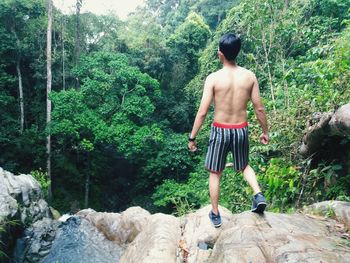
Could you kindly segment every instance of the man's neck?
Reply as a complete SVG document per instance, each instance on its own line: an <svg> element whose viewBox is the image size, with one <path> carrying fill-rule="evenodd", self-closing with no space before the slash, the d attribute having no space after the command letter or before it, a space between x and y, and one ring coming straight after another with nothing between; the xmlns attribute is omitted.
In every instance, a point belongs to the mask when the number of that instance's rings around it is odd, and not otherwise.
<svg viewBox="0 0 350 263"><path fill-rule="evenodd" d="M223 67L229 68L233 68L237 67L237 65L235 61L231 61L225 60L223 62Z"/></svg>

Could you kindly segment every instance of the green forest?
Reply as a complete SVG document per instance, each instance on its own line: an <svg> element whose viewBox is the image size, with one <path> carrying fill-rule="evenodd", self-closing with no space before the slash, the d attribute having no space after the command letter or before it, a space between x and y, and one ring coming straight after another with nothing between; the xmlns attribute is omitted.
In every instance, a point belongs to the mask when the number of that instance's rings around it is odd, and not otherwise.
<svg viewBox="0 0 350 263"><path fill-rule="evenodd" d="M333 111L350 101L350 0L230 0L147 0L123 21L113 14L103 15L80 12L85 0L77 0L75 12L68 15L53 6L51 0L0 0L0 167L14 173L30 173L39 181L51 206L63 213L74 212L87 207L100 211L121 211L131 206L140 206L152 212L165 212L180 215L209 203L208 173L203 167L213 113L212 108L197 138L198 152L190 152L187 147L188 139L199 104L206 76L222 67L216 53L219 40L224 33L235 32L242 40L242 48L237 60L238 64L254 72L257 77L268 118L271 143L267 146L257 143L261 129L255 117L252 105L248 107L250 138L250 164L255 170L269 204L268 211L289 212L316 201L329 200L350 200L350 166L341 149L350 145L350 136L341 139L338 151L331 153L323 152L307 157L300 155L298 150L309 118L315 113ZM240 173L235 173L232 168L226 168L221 183L220 204L235 213L250 209L252 192ZM48 72L53 78L48 84Z"/></svg>

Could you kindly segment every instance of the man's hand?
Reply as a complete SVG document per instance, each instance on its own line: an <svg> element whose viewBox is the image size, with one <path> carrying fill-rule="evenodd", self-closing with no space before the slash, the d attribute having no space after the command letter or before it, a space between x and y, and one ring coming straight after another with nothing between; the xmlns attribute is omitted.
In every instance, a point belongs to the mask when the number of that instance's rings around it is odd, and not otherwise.
<svg viewBox="0 0 350 263"><path fill-rule="evenodd" d="M266 145L269 143L269 135L264 133L260 135L259 140L260 143Z"/></svg>
<svg viewBox="0 0 350 263"><path fill-rule="evenodd" d="M196 142L195 141L191 141L188 143L188 147L191 152L195 152L197 149Z"/></svg>

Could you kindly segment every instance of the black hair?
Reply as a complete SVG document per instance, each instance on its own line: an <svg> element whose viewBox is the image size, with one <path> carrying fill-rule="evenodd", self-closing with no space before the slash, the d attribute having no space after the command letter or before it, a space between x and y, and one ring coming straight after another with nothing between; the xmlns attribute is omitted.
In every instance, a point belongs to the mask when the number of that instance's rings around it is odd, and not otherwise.
<svg viewBox="0 0 350 263"><path fill-rule="evenodd" d="M228 33L224 35L223 35L220 40L219 43L219 50L222 52L226 59L230 61L234 61L236 58L240 50L241 46L241 41L239 37L232 33Z"/></svg>

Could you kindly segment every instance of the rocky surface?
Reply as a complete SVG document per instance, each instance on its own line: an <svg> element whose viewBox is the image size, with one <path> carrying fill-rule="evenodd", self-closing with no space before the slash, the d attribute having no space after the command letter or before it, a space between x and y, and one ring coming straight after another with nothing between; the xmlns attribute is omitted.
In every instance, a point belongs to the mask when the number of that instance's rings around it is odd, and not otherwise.
<svg viewBox="0 0 350 263"><path fill-rule="evenodd" d="M17 176L7 173L2 177L1 214L12 218L16 216L21 219L31 219L34 223L24 231L23 237L18 239L12 262L20 263L37 262L50 263L54 262L99 263L119 262L124 263L200 263L249 262L253 263L288 262L316 262L341 263L350 262L350 242L349 227L350 203L337 201L317 203L306 208L302 212L288 215L266 212L260 215L247 211L239 214L234 214L220 206L223 224L220 228L214 228L208 217L210 205L179 218L163 214L152 214L139 207L132 207L121 213L103 213L88 209L80 211L63 222L51 219L47 208L41 209L39 204L41 195L36 182L29 176ZM19 201L23 202L23 209L18 205ZM17 183L12 182L19 178ZM22 189L24 193L17 190Z"/></svg>
<svg viewBox="0 0 350 263"><path fill-rule="evenodd" d="M24 230L23 236L17 240L15 248L13 255L13 262L19 263L24 262L39 262L48 255L51 249L54 239L55 241L58 226L62 224L58 221L53 220L49 218L45 218L36 222L28 228Z"/></svg>
<svg viewBox="0 0 350 263"><path fill-rule="evenodd" d="M141 232L147 223L149 218L150 214L149 212L139 207L132 207L121 213L109 213L97 212L91 209L87 209L79 211L76 215L87 220L93 224L96 228L106 236L108 240L112 241L117 244L120 245L126 244L132 242L137 235Z"/></svg>
<svg viewBox="0 0 350 263"><path fill-rule="evenodd" d="M228 229L222 232L216 241L213 249L206 262L293 262L348 262L350 254L350 247L341 244L342 240L332 231L333 227L328 225L321 221L299 214L290 215L266 213L262 216L248 212L233 216L229 223ZM336 223L332 222L331 225Z"/></svg>
<svg viewBox="0 0 350 263"><path fill-rule="evenodd" d="M80 210L75 216L62 216L60 220L53 220L46 218L42 220L38 221L29 228L25 230L23 237L18 240L14 254L13 261L17 263L38 262L46 263L57 262L89 262L98 263L119 262L120 259L127 246L143 229L147 223L150 216L149 212L139 207L132 207L121 213L107 213L97 212L91 209ZM63 218L64 222L60 221Z"/></svg>
<svg viewBox="0 0 350 263"><path fill-rule="evenodd" d="M220 207L223 220L223 226L219 228L214 228L208 218L210 205L180 218L163 214L151 214L139 207L133 207L120 214L116 213L99 213L92 210L84 210L61 225L57 231L56 238L48 256L41 262L103 262L142 263L186 262L191 263L250 262L254 263L287 262L324 262L345 263L350 261L350 240L343 219L336 216L349 213L349 202L330 202L336 209L335 219L324 217L319 215L320 207L326 206L329 212L329 203L321 203L308 207L305 212L288 215L266 212L263 216L248 211L240 214L233 214L224 208Z"/></svg>
<svg viewBox="0 0 350 263"><path fill-rule="evenodd" d="M49 207L44 199L38 182L30 175L23 174L15 176L14 174L4 170L0 166L0 226L4 227L5 231L0 234L0 240L1 250L5 252L5 254L9 255L11 254L17 238L20 236L24 228L44 218L49 218L50 216ZM6 222L13 222L16 224L9 224Z"/></svg>
<svg viewBox="0 0 350 263"><path fill-rule="evenodd" d="M4 170L0 166L0 219L19 219L24 224L28 224L33 223L45 217L49 217L49 209L47 204L43 197L39 184L31 175L22 174L16 176L9 172Z"/></svg>
<svg viewBox="0 0 350 263"><path fill-rule="evenodd" d="M339 143L339 138L347 138L350 134L350 103L342 106L334 112L319 113L315 113L309 121L306 132L304 135L300 149L300 153L304 156L309 156L313 154L322 148L325 149L324 145L328 140L335 139L336 145L333 144L336 149Z"/></svg>
<svg viewBox="0 0 350 263"><path fill-rule="evenodd" d="M121 258L120 263L125 263L140 262L149 263L160 262L175 263L177 259L177 251L180 234L179 219L169 215L161 214L154 214L149 217L147 224L133 242L129 244L125 252Z"/></svg>
<svg viewBox="0 0 350 263"><path fill-rule="evenodd" d="M350 248L346 240L342 239L335 227L336 221L323 218L315 218L302 214L287 215L283 214L267 213L260 215L249 212L238 214L233 214L221 207L223 226L218 229L213 228L208 218L210 207L208 206L180 219L180 232L166 235L171 244L178 243L178 252L171 257L155 258L153 260L138 261L128 255L124 262L210 262L214 263L225 262L255 262L259 263L266 262L347 262L350 257ZM135 248L134 251L144 251L161 249L151 243L145 248L144 243L140 243L139 249ZM134 241L144 240L143 231ZM150 224L144 231L148 231L154 225Z"/></svg>
<svg viewBox="0 0 350 263"><path fill-rule="evenodd" d="M119 259L123 250L122 247L108 240L105 235L101 232L93 225L89 221L79 217L75 216L69 218L66 222L62 223L57 232L49 254L40 262L45 263L62 262L83 262L100 263L119 262Z"/></svg>
<svg viewBox="0 0 350 263"><path fill-rule="evenodd" d="M330 217L336 219L337 219L338 222L343 223L346 227L350 229L350 202L340 201L322 201L324 202L319 202L311 205L305 208L303 212L308 213L319 215Z"/></svg>

